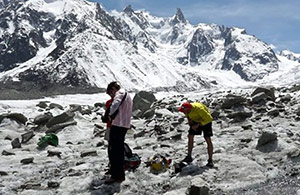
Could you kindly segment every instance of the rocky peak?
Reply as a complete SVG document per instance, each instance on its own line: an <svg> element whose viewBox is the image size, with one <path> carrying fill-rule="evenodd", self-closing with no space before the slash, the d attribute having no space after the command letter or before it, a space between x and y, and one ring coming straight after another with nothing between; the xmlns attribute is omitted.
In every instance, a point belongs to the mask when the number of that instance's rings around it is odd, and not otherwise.
<svg viewBox="0 0 300 195"><path fill-rule="evenodd" d="M132 5L130 5L126 6L123 10L123 12L130 16L131 16L134 11L131 6Z"/></svg>
<svg viewBox="0 0 300 195"><path fill-rule="evenodd" d="M176 25L178 23L186 23L186 21L184 16L180 8L177 8L176 14L175 15L171 22L173 24L171 25Z"/></svg>

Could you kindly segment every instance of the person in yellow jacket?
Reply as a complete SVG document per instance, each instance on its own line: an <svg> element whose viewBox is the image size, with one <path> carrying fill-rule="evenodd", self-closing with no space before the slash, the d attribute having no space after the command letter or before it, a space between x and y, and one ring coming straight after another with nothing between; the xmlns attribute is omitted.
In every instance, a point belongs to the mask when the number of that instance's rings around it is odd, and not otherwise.
<svg viewBox="0 0 300 195"><path fill-rule="evenodd" d="M184 113L188 120L188 123L190 127L188 134L188 154L183 161L186 162L193 162L192 153L194 141L194 136L197 135L201 135L203 131L203 134L204 138L207 144L208 160L206 166L211 167L213 167L213 146L211 138L213 136L212 127L212 123L213 119L208 108L203 104L198 102L191 103L189 102L184 102L178 110Z"/></svg>

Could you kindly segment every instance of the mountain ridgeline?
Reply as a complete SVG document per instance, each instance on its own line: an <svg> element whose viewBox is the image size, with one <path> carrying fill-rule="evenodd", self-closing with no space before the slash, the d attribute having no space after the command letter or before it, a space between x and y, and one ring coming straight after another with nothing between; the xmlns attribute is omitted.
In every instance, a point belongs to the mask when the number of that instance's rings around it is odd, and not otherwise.
<svg viewBox="0 0 300 195"><path fill-rule="evenodd" d="M247 34L244 29L201 23L194 26L188 22L179 8L174 16L169 18L155 17L144 11L134 11L130 5L121 12L113 11L109 13L100 4L81 0L28 0L24 1L10 0L1 0L0 8L0 88L8 98L26 92L34 97L39 94L46 95L74 93L90 93L102 91L111 80L118 80L127 88L132 90L141 89L186 91L211 87L219 83L207 75L202 70L233 72L245 81L255 81L261 79L268 74L277 71L279 61L274 52L267 44L253 36Z"/></svg>

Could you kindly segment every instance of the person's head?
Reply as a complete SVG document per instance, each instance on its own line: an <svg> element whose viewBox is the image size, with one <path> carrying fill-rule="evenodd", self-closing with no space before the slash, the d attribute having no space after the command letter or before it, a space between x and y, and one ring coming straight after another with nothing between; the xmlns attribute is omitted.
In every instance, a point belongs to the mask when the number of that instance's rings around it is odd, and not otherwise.
<svg viewBox="0 0 300 195"><path fill-rule="evenodd" d="M183 114L187 114L192 110L192 106L190 102L184 102L178 109L179 111L185 113Z"/></svg>
<svg viewBox="0 0 300 195"><path fill-rule="evenodd" d="M119 86L118 82L114 81L110 83L109 83L106 90L106 93L113 98L118 90L120 89L120 84Z"/></svg>

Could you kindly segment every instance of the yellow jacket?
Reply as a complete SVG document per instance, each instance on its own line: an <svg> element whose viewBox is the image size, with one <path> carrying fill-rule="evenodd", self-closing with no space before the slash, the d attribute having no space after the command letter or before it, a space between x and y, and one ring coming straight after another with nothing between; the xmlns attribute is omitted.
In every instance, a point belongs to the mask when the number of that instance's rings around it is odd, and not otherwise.
<svg viewBox="0 0 300 195"><path fill-rule="evenodd" d="M208 108L203 104L198 102L193 102L195 103L191 103L192 107L191 112L185 115L191 120L203 124L201 125L205 125L211 122L212 122L213 119Z"/></svg>

